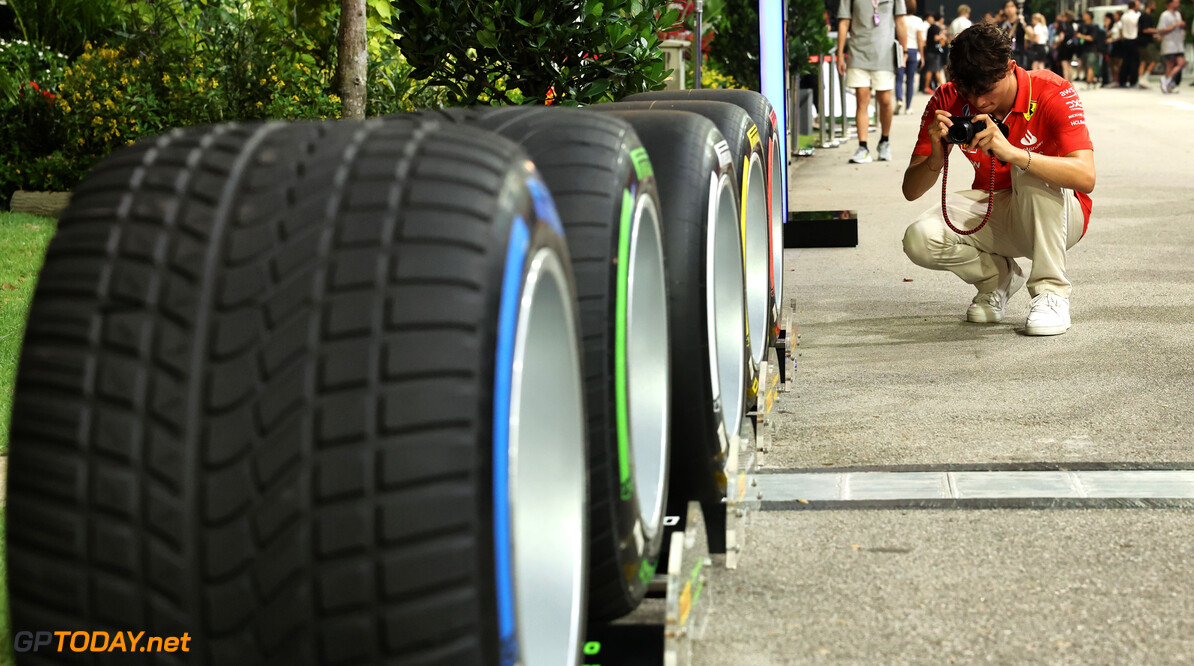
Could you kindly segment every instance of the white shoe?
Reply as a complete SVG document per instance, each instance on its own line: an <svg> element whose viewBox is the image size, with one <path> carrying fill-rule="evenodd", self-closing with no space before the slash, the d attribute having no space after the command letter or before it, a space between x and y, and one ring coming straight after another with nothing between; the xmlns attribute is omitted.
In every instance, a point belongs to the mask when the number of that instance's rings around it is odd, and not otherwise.
<svg viewBox="0 0 1194 666"><path fill-rule="evenodd" d="M1161 82L1161 91L1166 94L1170 92L1170 79L1167 77L1162 77Z"/></svg>
<svg viewBox="0 0 1194 666"><path fill-rule="evenodd" d="M877 149L879 161L891 161L891 152L890 141L881 141L878 145Z"/></svg>
<svg viewBox="0 0 1194 666"><path fill-rule="evenodd" d="M848 162L858 164L865 163L871 163L872 159L868 149L860 146Z"/></svg>
<svg viewBox="0 0 1194 666"><path fill-rule="evenodd" d="M1035 336L1046 336L1064 334L1070 327L1069 302L1067 298L1047 292L1039 294L1032 299L1030 312L1026 321L1025 334Z"/></svg>
<svg viewBox="0 0 1194 666"><path fill-rule="evenodd" d="M894 112L895 115L899 115L903 108L903 100L897 99L895 103Z"/></svg>
<svg viewBox="0 0 1194 666"><path fill-rule="evenodd" d="M974 323L996 323L1002 321L1008 301L1025 283L1026 279L1017 263L1012 259L1006 258L1009 270L1002 277L996 290L981 293L975 296L967 310L966 317L967 321Z"/></svg>

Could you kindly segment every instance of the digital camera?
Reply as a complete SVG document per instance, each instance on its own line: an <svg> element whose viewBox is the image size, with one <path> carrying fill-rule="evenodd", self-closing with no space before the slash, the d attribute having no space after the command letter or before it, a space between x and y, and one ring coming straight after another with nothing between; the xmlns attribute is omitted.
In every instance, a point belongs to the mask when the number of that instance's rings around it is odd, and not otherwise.
<svg viewBox="0 0 1194 666"><path fill-rule="evenodd" d="M949 128L946 141L951 144L969 144L976 133L983 131L987 125L985 120L974 120L974 116L958 116L949 118L952 124ZM996 122L997 125L1005 137L1009 135L1009 129L1003 122Z"/></svg>

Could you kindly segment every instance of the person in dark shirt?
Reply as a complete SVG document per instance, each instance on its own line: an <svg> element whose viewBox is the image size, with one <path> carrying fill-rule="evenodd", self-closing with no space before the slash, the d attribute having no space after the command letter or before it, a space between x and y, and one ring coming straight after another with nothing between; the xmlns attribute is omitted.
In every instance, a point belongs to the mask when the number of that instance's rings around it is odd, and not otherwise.
<svg viewBox="0 0 1194 666"><path fill-rule="evenodd" d="M1078 56L1085 70L1085 79L1088 89L1096 87L1096 73L1100 70L1106 42L1106 34L1101 27L1094 23L1093 14L1090 10L1083 12L1083 22L1079 27L1075 36L1079 41Z"/></svg>
<svg viewBox="0 0 1194 666"><path fill-rule="evenodd" d="M1074 76L1072 60L1076 55L1075 25L1072 19L1072 15L1067 12L1058 15L1056 25L1056 34L1054 44L1057 54L1057 60L1061 68L1060 74L1067 80L1073 80Z"/></svg>
<svg viewBox="0 0 1194 666"><path fill-rule="evenodd" d="M1159 37L1156 28L1156 22L1153 16L1156 5L1155 0L1146 0L1138 25L1138 44L1140 56L1139 87L1149 89L1148 78L1152 70L1161 59Z"/></svg>
<svg viewBox="0 0 1194 666"><path fill-rule="evenodd" d="M946 54L945 46L947 38L942 25L944 19L938 17L934 14L930 13L927 18L929 25L926 35L925 43L924 66L922 80L922 92L927 95L932 95L934 89L945 83L942 71Z"/></svg>
<svg viewBox="0 0 1194 666"><path fill-rule="evenodd" d="M1007 0L1003 8L1001 27L1012 39L1012 56L1018 66L1026 69L1030 66L1028 52L1032 40L1028 37L1033 34L1023 16L1019 12L1015 0Z"/></svg>

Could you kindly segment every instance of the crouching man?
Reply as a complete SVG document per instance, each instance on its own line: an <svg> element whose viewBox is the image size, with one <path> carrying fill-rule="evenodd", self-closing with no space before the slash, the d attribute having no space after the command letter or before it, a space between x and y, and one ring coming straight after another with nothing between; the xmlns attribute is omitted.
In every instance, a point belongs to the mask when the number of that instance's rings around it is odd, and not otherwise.
<svg viewBox="0 0 1194 666"><path fill-rule="evenodd" d="M1096 185L1093 147L1085 122L1082 103L1071 83L1047 70L1026 71L1015 64L1009 37L994 24L980 23L962 32L953 40L948 62L950 82L940 87L929 101L901 190L910 202L935 189L954 144L948 142L953 117L971 116L987 125L959 148L974 170L972 189L947 195L948 223L961 232L972 230L986 219L992 167L995 171L990 219L977 232L967 235L950 229L939 202L907 229L903 241L904 251L917 266L951 271L978 290L965 315L971 323L1001 322L1009 299L1026 283L1016 257L1033 261L1027 283L1032 302L1024 333L1031 335L1058 335L1070 328L1069 299L1072 285L1067 277L1067 250L1083 238L1093 205L1088 195ZM957 158L951 164L956 178L968 171Z"/></svg>

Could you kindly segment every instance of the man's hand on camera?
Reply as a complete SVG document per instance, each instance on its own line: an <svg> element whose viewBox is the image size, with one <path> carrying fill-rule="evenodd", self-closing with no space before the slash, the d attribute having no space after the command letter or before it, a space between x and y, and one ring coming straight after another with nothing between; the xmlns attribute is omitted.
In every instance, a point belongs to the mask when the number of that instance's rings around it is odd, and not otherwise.
<svg viewBox="0 0 1194 666"><path fill-rule="evenodd" d="M969 150L980 150L989 155L993 155L1005 163L1010 162L1020 149L1011 145L1003 134L994 120L987 114L974 115L973 121L985 120L986 126L982 131L976 133L967 148Z"/></svg>

